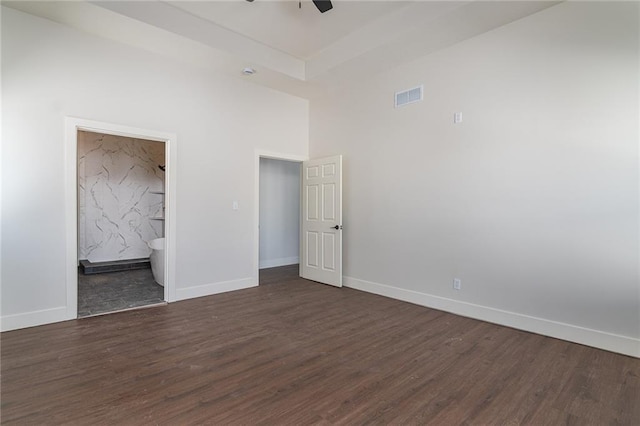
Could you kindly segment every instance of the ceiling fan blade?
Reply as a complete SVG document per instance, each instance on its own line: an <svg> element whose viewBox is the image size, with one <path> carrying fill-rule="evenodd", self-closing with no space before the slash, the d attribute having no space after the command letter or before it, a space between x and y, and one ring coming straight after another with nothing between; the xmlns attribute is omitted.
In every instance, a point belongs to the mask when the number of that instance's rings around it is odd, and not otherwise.
<svg viewBox="0 0 640 426"><path fill-rule="evenodd" d="M318 9L321 13L325 13L327 11L332 9L333 8L332 4L330 0L313 0L313 2Z"/></svg>

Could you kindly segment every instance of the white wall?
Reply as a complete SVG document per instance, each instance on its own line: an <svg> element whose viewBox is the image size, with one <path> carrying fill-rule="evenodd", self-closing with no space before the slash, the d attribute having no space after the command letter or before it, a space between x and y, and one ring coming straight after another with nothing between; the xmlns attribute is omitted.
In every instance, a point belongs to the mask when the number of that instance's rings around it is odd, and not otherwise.
<svg viewBox="0 0 640 426"><path fill-rule="evenodd" d="M349 286L553 336L640 356L638 101L639 88L638 3L567 2L354 85L351 89L310 103L310 157L344 153L344 272ZM394 110L393 92L425 84L425 101ZM463 112L463 123L453 125L453 112ZM462 279L462 291L452 290L453 277Z"/></svg>
<svg viewBox="0 0 640 426"><path fill-rule="evenodd" d="M309 122L307 101L233 79L229 79L131 47L96 37L2 7L2 177L1 308L2 325L35 325L65 306L64 116L72 116L177 134L177 292L180 299L256 284L254 257L254 172L256 149L306 157L308 138L312 157L344 153L344 269L348 285L472 316L640 356L638 136L638 4L568 2L372 78L354 82L354 87L312 103ZM392 92L425 83L425 102L394 110ZM456 110L464 113L464 122L453 126L451 117ZM451 279L462 278L462 291L451 290ZM238 199L240 210L230 207Z"/></svg>
<svg viewBox="0 0 640 426"><path fill-rule="evenodd" d="M96 262L143 258L149 257L151 251L147 243L153 239L163 237L164 221L152 218L164 217L164 183L165 173L157 166L165 164L165 144L160 142L89 132L79 131L77 137L78 201L78 258Z"/></svg>
<svg viewBox="0 0 640 426"><path fill-rule="evenodd" d="M254 226L254 153L256 149L306 156L308 147L308 101L258 86L239 79L230 79L132 47L79 32L55 23L2 7L2 186L2 255L1 312L3 330L60 319L66 303L65 276L65 256L64 117L69 116L177 134L176 177L176 293L178 300L257 284L254 261L256 233ZM239 210L232 210L233 200L239 201Z"/></svg>
<svg viewBox="0 0 640 426"><path fill-rule="evenodd" d="M259 268L266 268L299 263L300 189L300 163L266 158L260 158L260 218Z"/></svg>

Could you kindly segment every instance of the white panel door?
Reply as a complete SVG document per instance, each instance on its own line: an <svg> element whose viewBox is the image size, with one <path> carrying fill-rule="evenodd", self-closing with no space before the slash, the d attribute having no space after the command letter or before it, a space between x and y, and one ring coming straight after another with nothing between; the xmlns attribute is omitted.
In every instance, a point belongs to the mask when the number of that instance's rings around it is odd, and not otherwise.
<svg viewBox="0 0 640 426"><path fill-rule="evenodd" d="M301 253L300 270L300 277L339 287L342 285L342 156L330 157L303 162L302 183Z"/></svg>

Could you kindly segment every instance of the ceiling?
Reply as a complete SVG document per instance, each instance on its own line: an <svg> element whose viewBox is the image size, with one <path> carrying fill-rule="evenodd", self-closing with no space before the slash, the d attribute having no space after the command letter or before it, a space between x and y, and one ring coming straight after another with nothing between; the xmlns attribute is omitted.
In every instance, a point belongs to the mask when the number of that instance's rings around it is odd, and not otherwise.
<svg viewBox="0 0 640 426"><path fill-rule="evenodd" d="M203 66L215 72L231 75L306 98L311 98L327 90L338 90L343 85L365 76L381 72L552 6L558 2L534 0L503 1L355 0L333 0L333 9L321 14L310 0L278 0L174 1L105 0L101 1L2 1L4 5L69 25L75 28ZM245 67L253 67L257 72L248 78L240 72Z"/></svg>
<svg viewBox="0 0 640 426"><path fill-rule="evenodd" d="M372 25L377 19L395 12L410 5L408 1L357 1L333 0L334 8L322 15L310 0L298 1L290 1L256 0L250 3L245 0L229 0L227 1L175 1L167 2L174 7L207 21L303 60L310 59L324 49L337 42L342 38L366 25Z"/></svg>

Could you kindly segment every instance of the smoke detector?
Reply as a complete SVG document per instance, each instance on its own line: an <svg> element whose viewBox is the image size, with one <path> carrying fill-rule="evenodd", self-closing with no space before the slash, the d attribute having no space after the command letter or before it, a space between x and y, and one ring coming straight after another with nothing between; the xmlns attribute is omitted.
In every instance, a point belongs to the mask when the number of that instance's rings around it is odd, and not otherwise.
<svg viewBox="0 0 640 426"><path fill-rule="evenodd" d="M242 71L243 74L246 75L252 75L256 73L256 70L250 67L245 67Z"/></svg>

